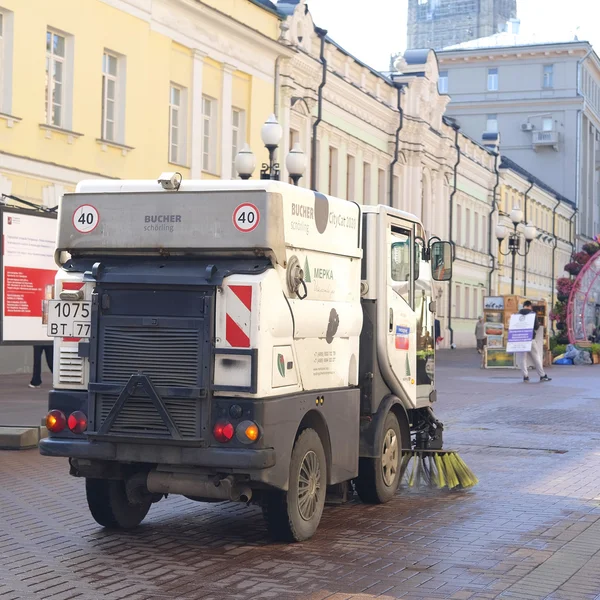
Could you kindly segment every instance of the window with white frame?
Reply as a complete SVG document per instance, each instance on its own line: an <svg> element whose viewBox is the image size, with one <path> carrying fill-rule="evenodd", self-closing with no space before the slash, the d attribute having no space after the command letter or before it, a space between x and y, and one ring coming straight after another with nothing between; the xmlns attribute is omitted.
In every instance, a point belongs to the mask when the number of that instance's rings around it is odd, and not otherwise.
<svg viewBox="0 0 600 600"><path fill-rule="evenodd" d="M553 81L554 69L554 65L544 65L543 70L543 88L553 88L554 83Z"/></svg>
<svg viewBox="0 0 600 600"><path fill-rule="evenodd" d="M457 244L462 245L462 208L460 204L457 204L456 211L456 217L455 236L455 240Z"/></svg>
<svg viewBox="0 0 600 600"><path fill-rule="evenodd" d="M46 78L45 101L45 121L47 125L52 125L56 127L64 127L66 58L66 37L50 29L46 31Z"/></svg>
<svg viewBox="0 0 600 600"><path fill-rule="evenodd" d="M471 309L470 302L470 287L466 286L465 287L465 318L470 318L470 307Z"/></svg>
<svg viewBox="0 0 600 600"><path fill-rule="evenodd" d="M379 200L378 200L380 204L387 204L385 195L386 193L386 173L384 169L378 169L378 196Z"/></svg>
<svg viewBox="0 0 600 600"><path fill-rule="evenodd" d="M202 157L202 170L216 175L217 139L217 104L215 100L203 95L203 134Z"/></svg>
<svg viewBox="0 0 600 600"><path fill-rule="evenodd" d="M117 142L119 138L119 121L118 117L120 96L121 92L119 84L119 58L116 54L110 53L105 51L103 55L102 98L102 125L101 138L104 140Z"/></svg>
<svg viewBox="0 0 600 600"><path fill-rule="evenodd" d="M448 71L442 71L439 73L438 90L440 94L447 94L448 92Z"/></svg>
<svg viewBox="0 0 600 600"><path fill-rule="evenodd" d="M371 165L365 161L363 164L363 204L369 204L371 201Z"/></svg>
<svg viewBox="0 0 600 600"><path fill-rule="evenodd" d="M232 108L232 159L233 163L232 168L232 174L236 174L235 165L235 160L238 153L243 147L245 143L245 113L242 109ZM290 150L294 147L293 146L290 146Z"/></svg>
<svg viewBox="0 0 600 600"><path fill-rule="evenodd" d="M498 91L499 87L499 81L498 70L499 69L495 68L488 69L487 82L487 87L488 91Z"/></svg>
<svg viewBox="0 0 600 600"><path fill-rule="evenodd" d="M170 104L169 115L170 119L169 130L169 161L176 164L182 165L186 165L188 160L188 89L182 86L171 84L170 89Z"/></svg>
<svg viewBox="0 0 600 600"><path fill-rule="evenodd" d="M465 213L465 221L466 219L465 228L465 246L470 248L471 244L471 212L469 208L466 208Z"/></svg>
<svg viewBox="0 0 600 600"><path fill-rule="evenodd" d="M455 314L456 318L460 318L462 316L461 313L461 286L457 284L455 287Z"/></svg>
<svg viewBox="0 0 600 600"><path fill-rule="evenodd" d="M485 215L481 215L481 222L480 233L481 239L480 248L483 252L485 250L486 242L486 219Z"/></svg>
<svg viewBox="0 0 600 600"><path fill-rule="evenodd" d="M329 171L328 190L328 194L332 196L337 196L338 192L338 152L337 148L329 146Z"/></svg>
<svg viewBox="0 0 600 600"><path fill-rule="evenodd" d="M549 117L544 117L542 120L542 130L545 131L553 131L554 129L554 121L552 117L548 116Z"/></svg>
<svg viewBox="0 0 600 600"><path fill-rule="evenodd" d="M355 197L355 180L356 176L355 167L355 157L349 154L347 156L346 186L346 199L350 201L354 201Z"/></svg>
<svg viewBox="0 0 600 600"><path fill-rule="evenodd" d="M491 115L487 115L486 128L486 132L493 133L497 133L498 131L498 122L497 115L495 114L489 114Z"/></svg>

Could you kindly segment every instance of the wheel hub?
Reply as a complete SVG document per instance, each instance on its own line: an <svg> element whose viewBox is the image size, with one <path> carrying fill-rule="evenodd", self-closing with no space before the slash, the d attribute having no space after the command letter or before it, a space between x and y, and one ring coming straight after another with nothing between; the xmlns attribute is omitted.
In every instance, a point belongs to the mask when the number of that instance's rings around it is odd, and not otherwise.
<svg viewBox="0 0 600 600"><path fill-rule="evenodd" d="M393 429L388 429L384 437L381 459L383 480L386 486L391 487L395 480L398 469L399 458L398 439L396 433Z"/></svg>
<svg viewBox="0 0 600 600"><path fill-rule="evenodd" d="M310 520L314 515L318 507L321 491L321 471L319 461L317 455L311 450L306 453L302 461L299 474L298 487L298 506L301 517L305 520Z"/></svg>

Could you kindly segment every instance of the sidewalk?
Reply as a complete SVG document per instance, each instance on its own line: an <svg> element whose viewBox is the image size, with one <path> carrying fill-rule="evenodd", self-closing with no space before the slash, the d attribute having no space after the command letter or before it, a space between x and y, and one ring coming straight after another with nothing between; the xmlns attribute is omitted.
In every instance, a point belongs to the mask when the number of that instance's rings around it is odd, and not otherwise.
<svg viewBox="0 0 600 600"><path fill-rule="evenodd" d="M48 398L48 392L51 387L51 374L43 373L44 383L40 389L30 389L28 385L31 378L31 374L0 375L0 427L20 426L25 427L39 427L47 412Z"/></svg>

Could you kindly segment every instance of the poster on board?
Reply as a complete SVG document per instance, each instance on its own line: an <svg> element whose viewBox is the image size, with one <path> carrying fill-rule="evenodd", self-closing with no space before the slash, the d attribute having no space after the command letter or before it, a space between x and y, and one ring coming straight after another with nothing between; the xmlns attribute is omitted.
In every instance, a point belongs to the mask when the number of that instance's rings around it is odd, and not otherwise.
<svg viewBox="0 0 600 600"><path fill-rule="evenodd" d="M1 281L0 286L0 299L2 311L0 322L0 344L17 344L52 343L52 338L47 337L46 326L43 322L44 307L53 295L53 288L57 267L54 261L54 253L57 222L55 214L4 206L0 206L0 236L2 240L2 252L0 256Z"/></svg>
<svg viewBox="0 0 600 600"><path fill-rule="evenodd" d="M534 336L534 330L536 315L533 311L532 313L526 315L518 314L512 315L510 320L508 334L507 352L511 353L518 352L530 352L532 348L532 344Z"/></svg>

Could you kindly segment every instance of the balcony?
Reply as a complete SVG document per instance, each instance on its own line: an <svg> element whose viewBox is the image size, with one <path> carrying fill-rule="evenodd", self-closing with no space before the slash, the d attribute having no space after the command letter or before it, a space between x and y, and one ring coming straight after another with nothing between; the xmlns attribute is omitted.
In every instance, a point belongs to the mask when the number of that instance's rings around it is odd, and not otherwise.
<svg viewBox="0 0 600 600"><path fill-rule="evenodd" d="M559 139L559 135L558 131L553 130L547 131L533 131L532 139L533 147L535 151L542 147L552 147L556 151L558 151Z"/></svg>

